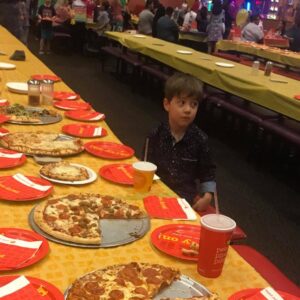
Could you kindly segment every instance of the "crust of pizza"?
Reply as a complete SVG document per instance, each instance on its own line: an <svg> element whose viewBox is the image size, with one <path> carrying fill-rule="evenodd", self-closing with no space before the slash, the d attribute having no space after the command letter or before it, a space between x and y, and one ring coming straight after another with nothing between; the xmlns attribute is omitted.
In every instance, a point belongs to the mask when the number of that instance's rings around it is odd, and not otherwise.
<svg viewBox="0 0 300 300"><path fill-rule="evenodd" d="M83 244L100 244L101 240L101 236L96 237L92 238L92 237L83 238L76 236L72 236L60 231L56 230L45 222L44 217L44 211L47 206L48 202L43 202L39 204L39 205L35 207L34 214L34 220L37 225L45 232L50 235L56 238L66 241Z"/></svg>
<svg viewBox="0 0 300 300"><path fill-rule="evenodd" d="M15 133L10 133L4 136L0 139L0 143L2 146L15 151L32 155L62 156L72 155L79 153L84 149L82 143L80 139L62 140L57 140L59 134L43 132L19 132Z"/></svg>
<svg viewBox="0 0 300 300"><path fill-rule="evenodd" d="M141 263L133 262L131 263L111 266L89 273L78 279L74 282L68 292L67 300L91 299L96 300L113 300L118 299L135 300L142 299L147 300L151 299L160 292L161 289L171 284L175 280L179 278L180 274L179 270L157 264Z"/></svg>
<svg viewBox="0 0 300 300"><path fill-rule="evenodd" d="M85 168L68 163L70 162L61 161L63 162L54 163L50 163L45 165L40 169L40 173L45 176L51 178L60 180L71 181L81 181L89 179L89 174L87 170Z"/></svg>
<svg viewBox="0 0 300 300"><path fill-rule="evenodd" d="M102 196L98 194L72 194L53 199L48 200L41 203L36 206L34 212L34 221L40 228L48 234L59 239L66 241L83 244L101 244L101 229L99 226L99 219L134 219L143 218L147 215L135 205L131 205L119 199L109 196Z"/></svg>
<svg viewBox="0 0 300 300"><path fill-rule="evenodd" d="M42 121L40 119L32 117L26 116L10 115L10 120L13 121L28 123L42 123Z"/></svg>

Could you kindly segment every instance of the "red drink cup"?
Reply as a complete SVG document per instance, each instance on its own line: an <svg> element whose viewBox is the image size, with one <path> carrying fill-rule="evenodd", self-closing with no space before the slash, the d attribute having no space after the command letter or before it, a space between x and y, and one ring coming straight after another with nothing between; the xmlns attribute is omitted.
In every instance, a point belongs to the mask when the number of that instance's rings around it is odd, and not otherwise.
<svg viewBox="0 0 300 300"><path fill-rule="evenodd" d="M197 269L199 274L206 277L213 278L217 277L221 274L225 259L227 254L228 248L232 233L236 226L236 223L230 218L226 216L218 214L209 214L201 217L201 231L199 247L199 252L198 267Z"/></svg>

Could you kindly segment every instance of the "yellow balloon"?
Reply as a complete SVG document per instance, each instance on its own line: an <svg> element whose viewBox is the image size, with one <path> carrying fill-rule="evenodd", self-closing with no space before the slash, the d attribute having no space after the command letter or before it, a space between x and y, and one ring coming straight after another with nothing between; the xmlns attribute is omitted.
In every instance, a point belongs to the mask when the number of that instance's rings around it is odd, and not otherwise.
<svg viewBox="0 0 300 300"><path fill-rule="evenodd" d="M243 25L247 22L248 18L249 15L247 10L246 9L242 9L238 11L236 18L236 23L239 27L243 27Z"/></svg>

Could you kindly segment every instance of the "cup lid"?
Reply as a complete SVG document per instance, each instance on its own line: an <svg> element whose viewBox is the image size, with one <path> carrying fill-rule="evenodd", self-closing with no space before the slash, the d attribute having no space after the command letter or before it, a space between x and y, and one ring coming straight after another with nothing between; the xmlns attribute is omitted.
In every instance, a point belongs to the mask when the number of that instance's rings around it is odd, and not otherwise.
<svg viewBox="0 0 300 300"><path fill-rule="evenodd" d="M234 230L234 229L236 226L236 222L230 218L224 215L220 214L208 214L202 217L201 218L201 225L204 226L209 229L215 231L220 231L225 232Z"/></svg>

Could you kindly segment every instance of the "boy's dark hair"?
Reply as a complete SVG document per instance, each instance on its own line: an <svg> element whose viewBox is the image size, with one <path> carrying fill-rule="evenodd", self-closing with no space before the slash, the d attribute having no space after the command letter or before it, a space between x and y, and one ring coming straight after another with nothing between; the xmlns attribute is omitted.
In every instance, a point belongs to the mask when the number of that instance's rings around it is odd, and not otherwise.
<svg viewBox="0 0 300 300"><path fill-rule="evenodd" d="M165 14L171 17L173 13L174 10L173 7L167 7L165 11Z"/></svg>
<svg viewBox="0 0 300 300"><path fill-rule="evenodd" d="M165 93L165 98L171 101L174 96L179 96L183 95L188 97L192 97L200 101L202 97L203 91L203 85L201 81L191 75L183 73L176 73L170 77L166 82L164 91Z"/></svg>

